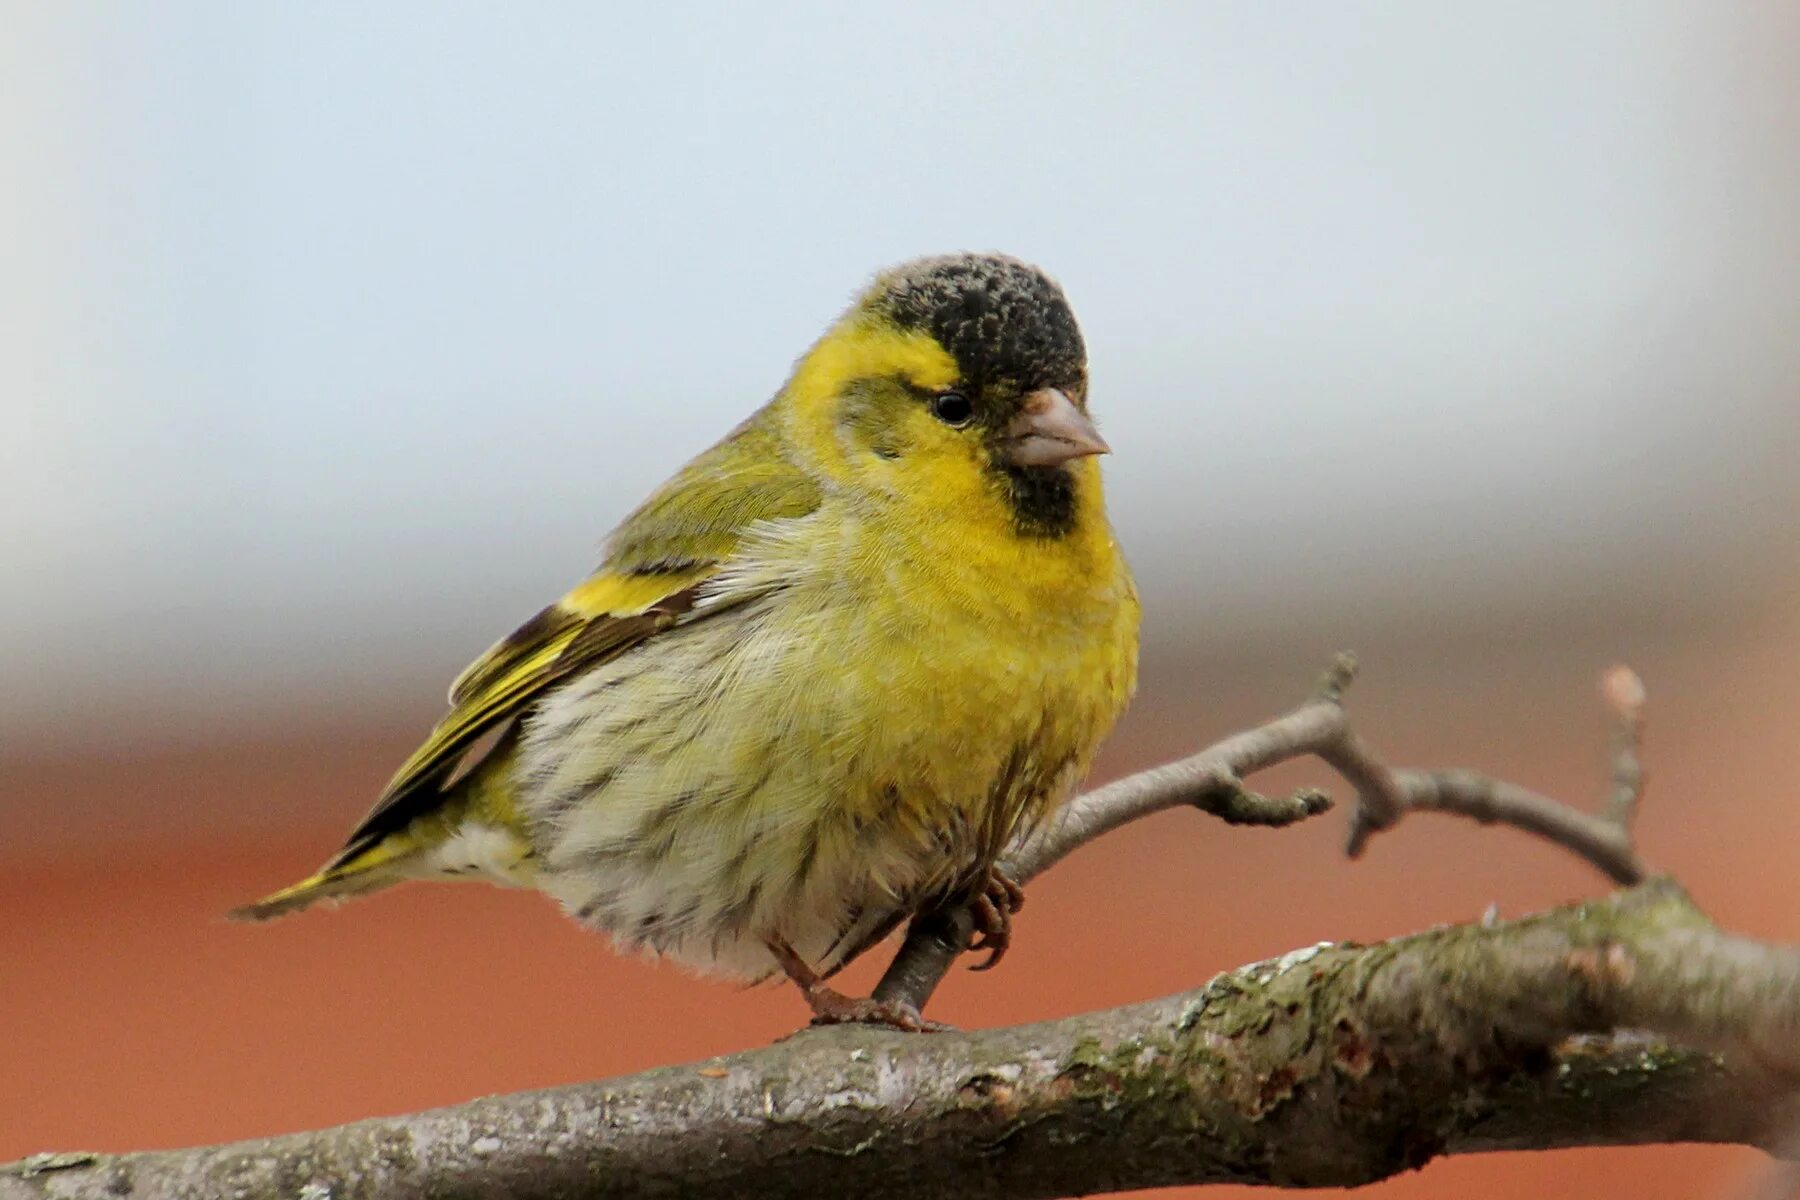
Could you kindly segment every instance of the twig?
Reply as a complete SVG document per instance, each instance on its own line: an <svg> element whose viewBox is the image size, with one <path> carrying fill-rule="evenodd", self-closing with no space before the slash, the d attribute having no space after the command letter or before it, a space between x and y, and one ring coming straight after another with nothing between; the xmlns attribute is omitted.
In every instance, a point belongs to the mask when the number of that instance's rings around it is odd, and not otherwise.
<svg viewBox="0 0 1800 1200"><path fill-rule="evenodd" d="M806 1197L849 1194L864 1200L930 1195L1006 1200L1206 1182L1342 1187L1381 1179L1439 1155L1491 1150L1703 1140L1776 1147L1800 1112L1800 952L1755 943L1715 930L1674 885L1658 880L1604 899L1510 922L1444 928L1371 946L1322 945L1233 971L1185 995L1040 1025L925 1037L869 1028L815 1029L761 1050L601 1083L484 1099L449 1109L228 1146L116 1156L66 1155L0 1168L0 1200L214 1199L480 1197ZM1711 1044L1724 1058L1670 1043Z"/></svg>
<svg viewBox="0 0 1800 1200"><path fill-rule="evenodd" d="M1580 856L1620 885L1632 885L1647 877L1648 871L1635 852L1630 827L1644 779L1637 759L1645 691L1637 676L1626 667L1616 667L1607 673L1604 691L1619 725L1613 739L1613 789L1604 815L1591 815L1513 784L1467 770L1401 770L1385 774L1392 785L1375 791L1358 783L1359 804L1353 818L1346 852L1352 857L1361 856L1373 834L1392 827L1410 810L1450 812L1486 823L1507 824L1538 835ZM1347 733L1359 770L1383 770L1377 761ZM1328 749L1320 756L1356 783L1339 758Z"/></svg>
<svg viewBox="0 0 1800 1200"><path fill-rule="evenodd" d="M1637 758L1644 692L1635 675L1621 666L1608 673L1605 693L1620 727L1614 738L1613 789L1605 816L1589 815L1518 786L1471 771L1393 770L1352 730L1342 701L1358 669L1354 657L1343 653L1334 662L1307 703L1259 727L1232 736L1188 758L1148 770L1081 795L1067 805L1060 816L1013 848L1000 865L1021 884L1046 870L1074 850L1126 823L1174 807L1189 805L1236 823L1280 825L1325 811L1330 804L1322 792L1309 790L1273 800L1248 791L1242 781L1259 770L1309 755L1323 760L1350 784L1358 797L1350 822L1346 853L1360 857L1373 834L1391 828L1412 811L1440 811L1513 826L1538 835L1580 856L1621 886L1637 883L1649 875L1633 846L1629 825L1643 781ZM915 923L874 994L881 1000L922 1008L968 941L970 923L965 913L935 913Z"/></svg>
<svg viewBox="0 0 1800 1200"><path fill-rule="evenodd" d="M1602 694L1615 719L1612 746L1613 767L1610 791L1606 803L1606 815L1614 825L1623 830L1630 830L1646 781L1640 755L1646 690L1640 678L1626 666L1617 666L1606 672L1602 682Z"/></svg>
<svg viewBox="0 0 1800 1200"><path fill-rule="evenodd" d="M1632 885L1649 874L1633 848L1628 830L1609 819L1585 814L1518 786L1472 771L1456 769L1431 771L1406 770L1396 773L1408 811L1437 811L1468 817L1484 824L1504 824L1539 835L1575 853L1606 874L1615 884Z"/></svg>

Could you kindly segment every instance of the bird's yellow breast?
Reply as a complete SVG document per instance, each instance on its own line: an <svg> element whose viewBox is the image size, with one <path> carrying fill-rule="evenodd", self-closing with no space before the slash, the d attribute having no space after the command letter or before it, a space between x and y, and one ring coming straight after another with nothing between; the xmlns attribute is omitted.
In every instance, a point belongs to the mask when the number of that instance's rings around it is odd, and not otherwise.
<svg viewBox="0 0 1800 1200"><path fill-rule="evenodd" d="M1004 498L985 488L944 502L942 490L873 505L846 498L829 499L809 537L781 540L771 554L803 560L771 565L772 573L801 581L786 601L810 616L813 633L799 676L812 681L795 701L809 712L805 725L858 751L843 801L877 813L897 797L925 824L965 823L979 833L980 852L991 855L1032 805L1055 798L1047 793L1082 772L1135 685L1138 604L1132 582L1101 511L1099 469L1081 464L1082 512L1073 532L1057 539L1019 536Z"/></svg>

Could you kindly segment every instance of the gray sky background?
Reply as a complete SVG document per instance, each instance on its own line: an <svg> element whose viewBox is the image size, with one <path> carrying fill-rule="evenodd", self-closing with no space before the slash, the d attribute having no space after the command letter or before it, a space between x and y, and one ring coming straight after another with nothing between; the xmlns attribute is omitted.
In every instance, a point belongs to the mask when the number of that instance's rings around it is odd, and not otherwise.
<svg viewBox="0 0 1800 1200"><path fill-rule="evenodd" d="M429 688L587 569L605 530L648 489L774 391L794 358L876 267L923 252L997 247L1043 263L1070 290L1090 343L1115 513L1162 643L1252 636L1318 609L1450 622L1475 607L1521 615L1610 595L1642 610L1719 611L1771 593L1770 561L1793 564L1800 417L1800 7L1743 3L728 6L10 3L0 3L0 671L0 744L105 741L148 726L212 733L267 711Z"/></svg>

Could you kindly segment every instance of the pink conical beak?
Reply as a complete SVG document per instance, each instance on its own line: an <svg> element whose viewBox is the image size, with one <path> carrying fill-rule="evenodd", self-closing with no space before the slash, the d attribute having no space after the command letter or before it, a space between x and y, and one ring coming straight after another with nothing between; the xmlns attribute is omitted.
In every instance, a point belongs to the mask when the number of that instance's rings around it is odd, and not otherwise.
<svg viewBox="0 0 1800 1200"><path fill-rule="evenodd" d="M1088 417L1059 389L1045 387L1025 397L1022 413L1008 426L1006 433L1006 454L1013 463L1026 466L1052 466L1085 456L1109 453L1110 449Z"/></svg>

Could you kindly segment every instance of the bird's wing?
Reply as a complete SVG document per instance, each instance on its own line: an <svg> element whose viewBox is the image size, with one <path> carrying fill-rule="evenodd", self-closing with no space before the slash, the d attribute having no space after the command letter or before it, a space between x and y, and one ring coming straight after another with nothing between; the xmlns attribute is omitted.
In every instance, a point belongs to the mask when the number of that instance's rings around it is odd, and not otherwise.
<svg viewBox="0 0 1800 1200"><path fill-rule="evenodd" d="M344 863L439 805L447 785L464 777L496 741L491 736L555 684L717 607L693 611L699 587L725 565L752 524L802 517L816 509L820 496L816 484L783 454L772 409L765 409L674 477L612 534L605 562L594 574L495 645L457 677L450 693L451 710L389 782L371 811L350 835L334 863Z"/></svg>

